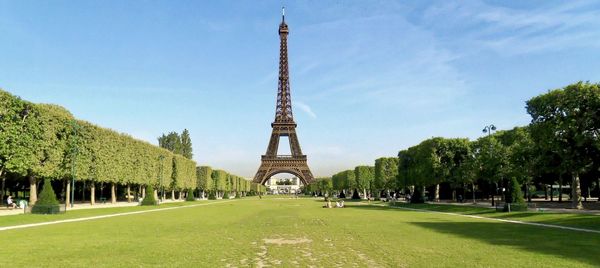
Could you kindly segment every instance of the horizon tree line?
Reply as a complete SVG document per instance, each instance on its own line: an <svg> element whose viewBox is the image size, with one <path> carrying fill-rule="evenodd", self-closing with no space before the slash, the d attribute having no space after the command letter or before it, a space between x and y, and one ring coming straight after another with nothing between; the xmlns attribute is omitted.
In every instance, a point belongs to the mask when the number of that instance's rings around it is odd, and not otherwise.
<svg viewBox="0 0 600 268"><path fill-rule="evenodd" d="M571 189L571 207L582 210L582 200L590 196L594 190L600 196L600 83L578 82L559 89L554 89L526 101L526 110L532 119L529 125L495 132L472 141L466 138L455 138L433 137L399 152L397 157L384 157L376 159L374 166L358 166L350 170L341 171L328 178L319 178L313 184L306 187L307 191L328 193L334 190L341 198L351 191L355 199L361 191L363 198L369 195L389 197L392 193L411 193L411 202L422 202L428 200L467 198L468 193L475 203L476 197L494 200L493 196L498 196L506 202L522 202L523 194L530 201L535 192L544 191L544 197L548 198L547 185L558 184L559 190L558 200L562 202L562 187L567 183ZM554 199L554 189L551 187L550 200Z"/></svg>

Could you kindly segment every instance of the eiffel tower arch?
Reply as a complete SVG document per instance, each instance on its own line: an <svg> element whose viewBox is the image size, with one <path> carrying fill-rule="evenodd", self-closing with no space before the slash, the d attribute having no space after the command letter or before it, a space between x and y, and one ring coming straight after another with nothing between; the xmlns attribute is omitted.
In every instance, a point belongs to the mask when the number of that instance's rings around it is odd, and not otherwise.
<svg viewBox="0 0 600 268"><path fill-rule="evenodd" d="M272 132L266 154L261 156L261 164L252 182L264 184L270 178L274 175L281 173L289 173L296 176L306 185L313 181L313 176L307 164L307 156L303 154L298 139L296 132L297 125L293 118L289 77L287 45L287 38L289 30L283 13L281 25L279 25L280 47L279 78L275 116L275 121L271 124ZM289 141L291 155L278 155L279 143L281 137L287 137Z"/></svg>

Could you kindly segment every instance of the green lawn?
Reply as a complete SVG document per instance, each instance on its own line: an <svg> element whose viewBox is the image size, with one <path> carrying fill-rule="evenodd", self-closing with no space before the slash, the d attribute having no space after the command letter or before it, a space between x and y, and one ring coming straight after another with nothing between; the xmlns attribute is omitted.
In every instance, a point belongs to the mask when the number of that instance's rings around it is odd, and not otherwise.
<svg viewBox="0 0 600 268"><path fill-rule="evenodd" d="M3 248L0 252L1 266L13 267L64 266L88 267L93 266L137 267L142 266L219 267L255 267L280 265L286 267L454 267L459 266L468 267L592 267L600 265L600 234L594 234L506 223L435 213L420 212L348 202L346 209L322 209L323 202L311 199L264 199L248 198L229 202L79 222L50 225L23 229L0 231ZM4 226L40 220L36 215L0 216L0 225ZM113 213L115 209L99 209L56 216L43 216L45 220ZM132 211L147 208L118 208L119 212ZM176 205L202 204L208 202L203 201Z"/></svg>

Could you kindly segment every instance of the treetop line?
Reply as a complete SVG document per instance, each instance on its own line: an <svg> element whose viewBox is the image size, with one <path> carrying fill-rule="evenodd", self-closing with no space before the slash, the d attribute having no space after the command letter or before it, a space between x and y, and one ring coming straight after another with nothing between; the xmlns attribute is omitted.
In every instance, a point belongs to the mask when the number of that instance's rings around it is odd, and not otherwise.
<svg viewBox="0 0 600 268"><path fill-rule="evenodd" d="M530 99L526 107L533 120L528 126L490 133L496 127L486 126L484 133L488 134L474 141L463 138L447 138L437 137L425 140L419 144L400 151L397 157L375 159L375 166L359 166L354 169L338 172L330 178L320 178L308 187L311 192L337 192L342 196L348 191L362 190L364 199L369 193L375 196L389 196L391 192L410 193L414 203L426 200L439 200L441 196L454 199L471 197L488 198L497 195L508 202L523 203L523 191L529 200L535 191L542 190L553 199L555 186L547 187L558 183L560 189L564 183L571 184L572 208L582 209L582 190L584 198L590 196L593 189L600 195L600 84L579 82L560 89L553 90ZM562 190L557 198L562 202Z"/></svg>

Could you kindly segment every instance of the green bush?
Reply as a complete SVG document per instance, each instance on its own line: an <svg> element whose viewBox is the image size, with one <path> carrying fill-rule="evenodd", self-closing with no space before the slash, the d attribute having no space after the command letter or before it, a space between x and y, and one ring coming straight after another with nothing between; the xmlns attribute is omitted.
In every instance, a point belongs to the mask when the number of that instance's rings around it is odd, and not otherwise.
<svg viewBox="0 0 600 268"><path fill-rule="evenodd" d="M511 203L520 205L525 203L523 196L523 192L522 192L520 183L518 182L516 178L513 177L510 182L509 198L507 198L507 203Z"/></svg>
<svg viewBox="0 0 600 268"><path fill-rule="evenodd" d="M240 197L241 199L241 193L236 191L235 194L235 198L239 199Z"/></svg>
<svg viewBox="0 0 600 268"><path fill-rule="evenodd" d="M417 186L414 189L413 194L412 194L410 199L410 203L424 203L425 201L425 194L423 190L423 187Z"/></svg>
<svg viewBox="0 0 600 268"><path fill-rule="evenodd" d="M352 199L359 200L361 199L357 190L355 188L352 196Z"/></svg>
<svg viewBox="0 0 600 268"><path fill-rule="evenodd" d="M188 189L187 195L186 197L186 201L195 201L193 189Z"/></svg>
<svg viewBox="0 0 600 268"><path fill-rule="evenodd" d="M154 196L154 189L151 185L147 185L146 188L146 194L144 198L141 203L142 206L151 206L158 205L158 203Z"/></svg>
<svg viewBox="0 0 600 268"><path fill-rule="evenodd" d="M216 196L215 191L209 191L208 198L210 200L216 200Z"/></svg>
<svg viewBox="0 0 600 268"><path fill-rule="evenodd" d="M32 208L31 212L34 214L56 214L60 212L60 205L57 199L49 179L46 179L44 182L42 191L41 192L39 198L35 204Z"/></svg>
<svg viewBox="0 0 600 268"><path fill-rule="evenodd" d="M223 195L222 199L229 199L229 194L226 190Z"/></svg>
<svg viewBox="0 0 600 268"><path fill-rule="evenodd" d="M505 203L502 211L504 212L521 211L527 211L527 204L523 203L522 204L512 203ZM509 211L509 207L510 205L510 209Z"/></svg>

